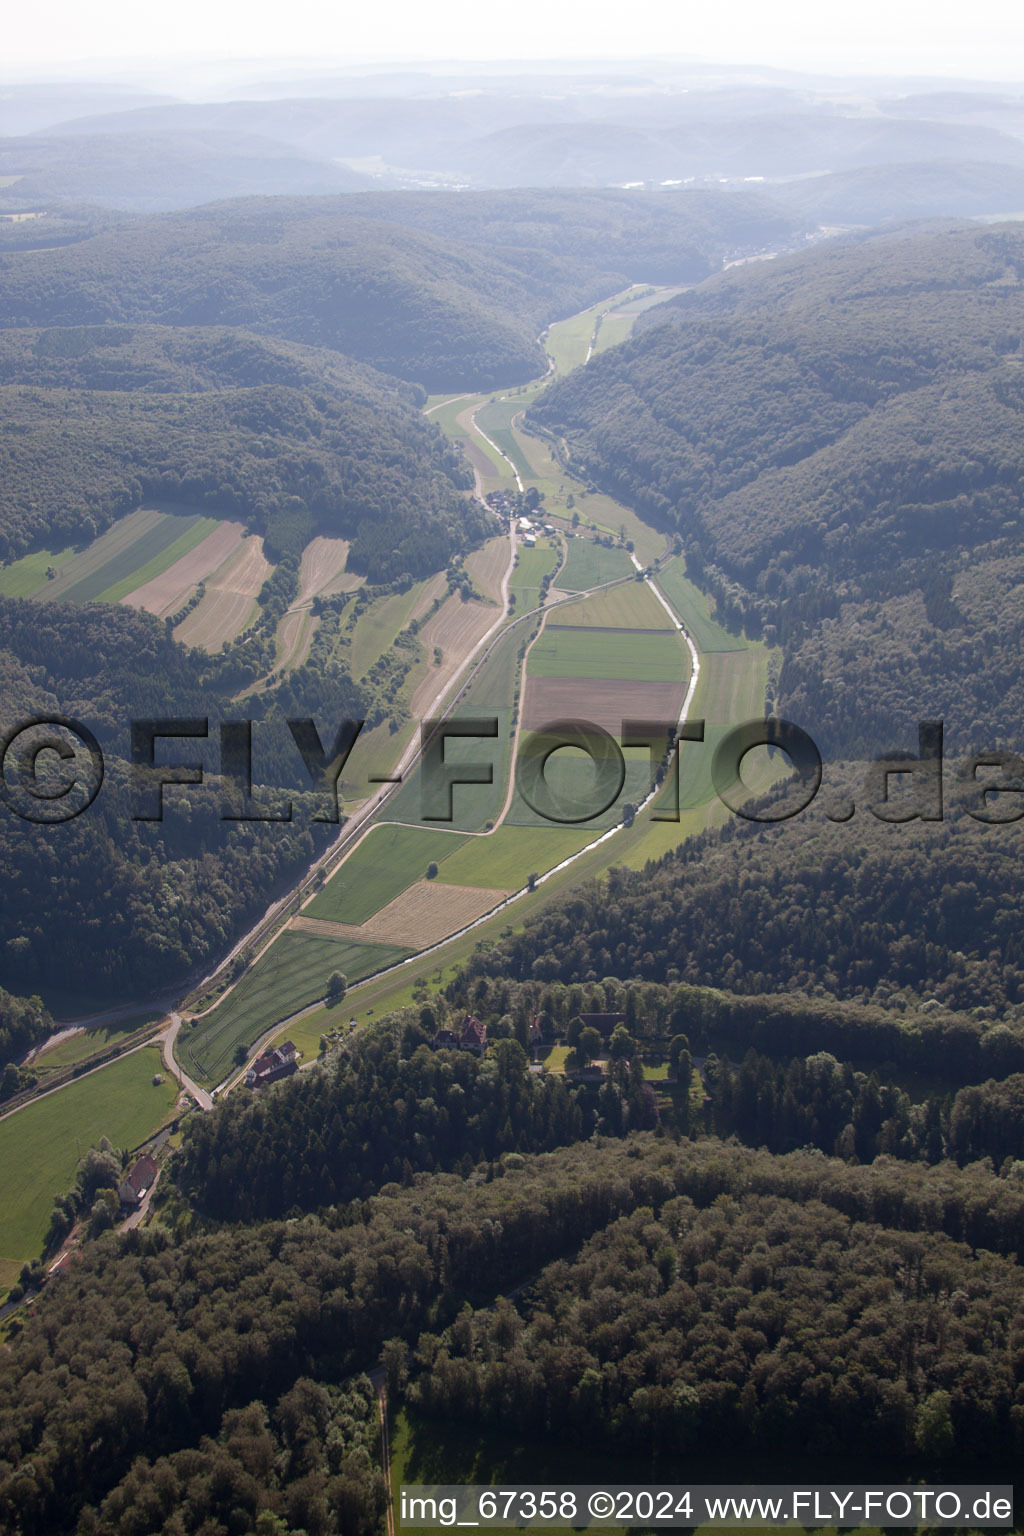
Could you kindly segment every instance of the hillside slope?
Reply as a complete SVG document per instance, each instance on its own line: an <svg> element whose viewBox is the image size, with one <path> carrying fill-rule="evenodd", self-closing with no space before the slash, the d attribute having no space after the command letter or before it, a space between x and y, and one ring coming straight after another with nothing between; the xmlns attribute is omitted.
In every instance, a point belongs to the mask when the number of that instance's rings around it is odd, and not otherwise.
<svg viewBox="0 0 1024 1536"><path fill-rule="evenodd" d="M1024 471L1024 351L1024 239L1017 225L907 228L727 272L644 316L633 339L547 392L531 412L534 423L561 438L595 480L683 538L691 567L717 595L724 614L785 645L787 656L777 703L809 729L823 750L855 754L892 746L916 719L941 716L962 746L992 747L1015 733L1024 705L1018 643L1024 616L1024 547L1020 487Z"/></svg>
<svg viewBox="0 0 1024 1536"><path fill-rule="evenodd" d="M91 537L146 498L176 499L247 523L279 552L300 547L318 531L352 539L351 567L388 581L404 573L427 575L482 534L482 518L458 492L471 484L468 468L417 408L412 392L334 355L223 329L137 329L125 326L17 330L0 334L0 556L16 557L41 540L71 541Z"/></svg>

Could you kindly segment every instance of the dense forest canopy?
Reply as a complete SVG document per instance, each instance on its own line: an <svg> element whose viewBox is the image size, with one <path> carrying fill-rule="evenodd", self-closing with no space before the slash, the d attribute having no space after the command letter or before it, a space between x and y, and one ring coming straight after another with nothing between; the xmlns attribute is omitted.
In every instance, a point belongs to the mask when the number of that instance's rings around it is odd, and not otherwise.
<svg viewBox="0 0 1024 1536"><path fill-rule="evenodd" d="M930 998L954 1008L990 1008L1016 1016L1024 999L1024 960L1015 913L1021 877L1022 839L1019 825L984 826L953 805L942 823L898 825L877 820L862 807L851 822L832 824L818 806L771 828L739 821L695 838L644 871L614 870L609 884L581 887L518 934L501 940L481 961L490 974L579 983L616 975L721 986L739 992L799 991L883 1003L903 992L918 1007Z"/></svg>
<svg viewBox="0 0 1024 1536"><path fill-rule="evenodd" d="M715 592L724 615L785 646L786 661L776 702L828 751L855 755L892 747L909 720L943 717L965 746L993 747L1015 730L1024 705L1018 660L1021 608L1022 389L1018 375L1024 318L1024 236L1011 227L907 230L827 244L813 252L731 270L643 316L635 338L552 387L530 413L538 425L562 438L594 479L666 527L681 531L691 568Z"/></svg>
<svg viewBox="0 0 1024 1536"><path fill-rule="evenodd" d="M14 991L31 992L60 983L90 996L118 989L145 996L182 981L193 968L220 956L247 917L256 918L279 881L297 876L323 841L300 797L310 782L283 720L297 710L333 722L339 713L362 717L363 695L346 672L336 669L308 678L303 668L286 683L250 702L244 712L268 738L256 759L258 781L299 790L293 825L222 821L225 794L219 781L218 719L239 717L231 657L210 659L175 643L165 626L147 613L116 605L44 604L0 598L0 675L4 680L2 723L5 730L39 713L62 713L85 722L99 740L107 762L104 788L87 812L58 826L35 825L2 808L0 839L5 876L0 889L3 980ZM130 720L210 716L210 738L200 745L209 772L204 787L170 796L162 822L138 822L128 770ZM186 742L170 756L195 761L196 754Z"/></svg>
<svg viewBox="0 0 1024 1536"><path fill-rule="evenodd" d="M0 255L0 326L97 324L231 325L338 351L435 390L522 382L544 371L544 358L535 338L545 325L635 281L698 281L717 268L727 250L793 236L794 222L755 197L598 192L481 194L397 193L348 197L238 199L184 214L138 219L62 248Z"/></svg>
<svg viewBox="0 0 1024 1536"><path fill-rule="evenodd" d="M1019 1289L1016 1277L1024 1184L982 1165L925 1169L883 1159L864 1169L802 1151L783 1158L710 1140L678 1145L642 1137L524 1157L515 1153L466 1177L436 1173L297 1221L189 1235L171 1226L98 1239L48 1290L0 1362L0 1515L18 1536L57 1532L198 1531L207 1514L241 1533L255 1529L258 1509L319 1510L308 1527L329 1536L345 1528L336 1479L354 1475L361 1438L358 1374L376 1365L388 1340L397 1386L411 1372L410 1395L440 1417L491 1416L502 1399L518 1432L540 1439L555 1409L560 1432L605 1449L621 1431L620 1454L645 1434L657 1460L685 1449L709 1457L724 1441L806 1462L808 1451L833 1451L845 1475L881 1453L901 1478L951 1467L989 1475L1020 1455ZM272 1436L308 1444L307 1455L277 1458ZM370 1467L355 1478L373 1500ZM514 1304L497 1298L528 1282Z"/></svg>
<svg viewBox="0 0 1024 1536"><path fill-rule="evenodd" d="M244 521L267 538L269 552L277 558L296 542L280 530L296 520L303 534L293 554L316 532L351 539L350 566L378 580L429 573L482 536L485 519L458 493L471 483L470 470L400 386L334 355L227 330L98 326L0 332L0 556L16 557L47 538L63 543L91 537L147 498L175 501Z"/></svg>

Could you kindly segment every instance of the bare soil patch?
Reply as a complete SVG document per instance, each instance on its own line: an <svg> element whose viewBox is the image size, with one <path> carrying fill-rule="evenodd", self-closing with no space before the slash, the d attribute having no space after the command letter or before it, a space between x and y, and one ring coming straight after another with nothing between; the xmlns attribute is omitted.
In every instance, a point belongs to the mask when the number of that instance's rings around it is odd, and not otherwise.
<svg viewBox="0 0 1024 1536"><path fill-rule="evenodd" d="M250 534L206 582L206 593L202 601L175 630L175 637L186 644L212 652L234 639L244 628L252 610L255 598L273 569L263 553L263 538Z"/></svg>
<svg viewBox="0 0 1024 1536"><path fill-rule="evenodd" d="M143 609L159 617L175 613L184 603L195 586L217 570L238 547L244 536L244 526L238 522L226 522L215 529L192 550L159 575L127 595L121 601L125 605Z"/></svg>
<svg viewBox="0 0 1024 1536"><path fill-rule="evenodd" d="M353 589L361 583L362 578L346 571L346 563L350 547L349 540L317 536L304 549L300 566L298 604L308 603L315 595L327 596Z"/></svg>
<svg viewBox="0 0 1024 1536"><path fill-rule="evenodd" d="M602 727L618 740L624 720L653 720L678 721L687 688L681 683L630 681L603 679L531 678L527 681L522 722L527 730L535 730L558 721L571 719L586 720Z"/></svg>
<svg viewBox="0 0 1024 1536"><path fill-rule="evenodd" d="M293 919L290 926L293 930L361 943L381 943L419 950L438 942L489 911L508 895L509 891L446 884L423 880L415 883L361 926L299 916Z"/></svg>

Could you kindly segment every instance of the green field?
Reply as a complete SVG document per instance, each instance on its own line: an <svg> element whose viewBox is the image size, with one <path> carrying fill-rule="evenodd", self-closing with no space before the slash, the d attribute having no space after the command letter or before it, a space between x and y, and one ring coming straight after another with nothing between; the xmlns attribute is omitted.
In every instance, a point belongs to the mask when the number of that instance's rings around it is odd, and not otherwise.
<svg viewBox="0 0 1024 1536"><path fill-rule="evenodd" d="M498 721L497 736L448 738L445 743L445 760L447 764L491 764L493 771L492 783L487 784L461 783L453 787L452 800L453 820L436 825L466 832L481 830L498 815L504 799L510 740L511 712L508 707L488 706L463 702L455 711L455 717L468 716ZM431 826L424 819L423 791L420 767L416 768L383 812L385 821L411 823L417 828Z"/></svg>
<svg viewBox="0 0 1024 1536"><path fill-rule="evenodd" d="M439 879L447 883L503 890L520 889L532 873L543 873L586 844L589 834L550 824L542 826L502 826L486 837L469 838L440 864Z"/></svg>
<svg viewBox="0 0 1024 1536"><path fill-rule="evenodd" d="M86 548L73 555L54 580L46 582L45 591L35 594L46 599L82 603L104 598L108 592L116 591L121 595L140 584L138 573L148 569L150 576L164 570L179 556L180 550L168 558L168 551L189 535L197 523L203 525L196 544L217 522L191 510L161 511L151 508L139 508L116 522Z"/></svg>
<svg viewBox="0 0 1024 1536"><path fill-rule="evenodd" d="M616 798L608 808L581 821L560 822L528 805L517 789L502 827L510 833L533 830L554 836L571 831L584 834L579 840L578 847L620 822L625 804L639 805L651 788L651 778L648 751L624 749L625 773L622 787ZM543 778L553 797L565 807L567 815L574 817L599 804L596 775L591 757L582 751L567 745L548 759Z"/></svg>
<svg viewBox="0 0 1024 1536"><path fill-rule="evenodd" d="M558 569L561 558L561 547L557 540L541 537L534 548L517 545L517 563L512 570L510 578L510 593L515 595L515 614L521 614L531 611L538 606L540 584L545 575L552 574Z"/></svg>
<svg viewBox="0 0 1024 1536"><path fill-rule="evenodd" d="M75 546L70 545L61 550L54 551L42 549L25 556L0 569L0 595L15 598L24 598L34 595L49 584L46 572L49 567L57 569L61 563L68 560L75 553Z"/></svg>
<svg viewBox="0 0 1024 1536"><path fill-rule="evenodd" d="M219 519L207 516L197 515L190 518L175 518L174 521L185 525L177 537L145 563L112 584L98 594L99 601L118 602L130 593L169 569L174 563L195 548L219 526ZM172 531L172 524L164 524L165 532Z"/></svg>
<svg viewBox="0 0 1024 1536"><path fill-rule="evenodd" d="M158 1047L147 1046L44 1097L0 1121L0 1166L5 1170L0 1186L0 1285L11 1285L24 1261L38 1257L48 1226L54 1196L70 1189L80 1155L106 1135L116 1147L134 1149L171 1116L177 1097L177 1085L162 1066ZM165 1080L157 1087L152 1080L159 1071Z"/></svg>
<svg viewBox="0 0 1024 1536"><path fill-rule="evenodd" d="M359 680L380 657L391 648L397 635L406 627L427 585L425 580L413 584L406 592L393 594L371 603L365 608L356 622L347 647L340 648L339 654L353 677Z"/></svg>
<svg viewBox="0 0 1024 1536"><path fill-rule="evenodd" d="M689 672L689 659L681 637L674 631L637 632L558 628L543 631L530 653L528 667L530 676L537 677L678 682L685 680Z"/></svg>
<svg viewBox="0 0 1024 1536"><path fill-rule="evenodd" d="M249 1047L278 1021L323 997L330 974L339 970L350 982L379 970L404 957L409 951L391 946L350 943L286 930L220 1005L178 1036L176 1051L186 1071L205 1087L218 1084L232 1072L240 1044Z"/></svg>
<svg viewBox="0 0 1024 1536"><path fill-rule="evenodd" d="M558 608L549 618L547 627L600 627L672 632L675 627L668 613L654 595L647 583L633 580L608 587Z"/></svg>
<svg viewBox="0 0 1024 1536"><path fill-rule="evenodd" d="M429 862L441 860L460 845L461 838L444 831L382 823L366 836L304 910L303 916L360 925L400 894L412 882L423 878Z"/></svg>
<svg viewBox="0 0 1024 1536"><path fill-rule="evenodd" d="M477 411L474 419L478 427L504 454L523 478L533 478L533 470L511 428L512 418L524 410L524 401L520 399L496 399L488 402Z"/></svg>
<svg viewBox="0 0 1024 1536"><path fill-rule="evenodd" d="M659 571L655 580L679 614L680 618L701 653L743 650L747 648L747 642L741 637L732 634L710 616L710 599L685 575L685 561L680 557L673 557Z"/></svg>
<svg viewBox="0 0 1024 1536"><path fill-rule="evenodd" d="M558 585L561 590L581 592L632 573L634 568L627 552L622 549L605 547L583 538L578 537L568 540L568 554L565 565L558 577Z"/></svg>
<svg viewBox="0 0 1024 1536"><path fill-rule="evenodd" d="M90 1029L65 1039L36 1058L32 1066L33 1071L41 1075L75 1064L114 1045L147 1023L156 1021L159 1016L153 1012L134 1016L116 1024L96 1029Z"/></svg>

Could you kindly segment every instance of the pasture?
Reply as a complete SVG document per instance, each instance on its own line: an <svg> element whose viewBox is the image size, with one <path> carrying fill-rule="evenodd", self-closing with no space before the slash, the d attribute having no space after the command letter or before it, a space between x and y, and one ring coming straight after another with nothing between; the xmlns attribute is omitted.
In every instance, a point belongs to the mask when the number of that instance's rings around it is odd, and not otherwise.
<svg viewBox="0 0 1024 1536"><path fill-rule="evenodd" d="M586 844L587 834L550 824L534 827L502 825L486 837L470 837L441 863L438 879L455 884L514 890L522 889L532 873L543 873Z"/></svg>
<svg viewBox="0 0 1024 1536"><path fill-rule="evenodd" d="M361 924L389 903L413 882L422 878L429 863L441 861L461 843L462 837L425 827L380 823L361 841L303 910L304 916L350 924Z"/></svg>
<svg viewBox="0 0 1024 1536"><path fill-rule="evenodd" d="M673 557L658 571L656 582L678 613L681 620L701 653L740 651L747 649L747 640L729 632L711 616L711 600L685 574L685 561L680 557Z"/></svg>
<svg viewBox="0 0 1024 1536"><path fill-rule="evenodd" d="M45 599L81 603L97 600L119 601L127 592L158 574L205 537L216 526L216 522L192 510L160 511L153 508L140 508L117 521L95 540L62 565L55 579L46 583Z"/></svg>
<svg viewBox="0 0 1024 1536"><path fill-rule="evenodd" d="M645 582L630 581L598 592L581 600L559 607L549 618L547 627L604 628L633 629L647 631L673 631L671 619Z"/></svg>
<svg viewBox="0 0 1024 1536"><path fill-rule="evenodd" d="M0 568L0 596L15 598L24 598L36 595L47 596L39 590L50 585L46 573L49 568L57 570L75 554L75 545L70 545L59 551L40 549Z"/></svg>
<svg viewBox="0 0 1024 1536"><path fill-rule="evenodd" d="M545 628L530 653L528 665L529 676L541 678L606 679L626 681L677 682L686 680L689 670L688 653L680 636L674 631L639 632L622 630Z"/></svg>
<svg viewBox="0 0 1024 1536"><path fill-rule="evenodd" d="M70 1189L80 1156L106 1136L118 1148L135 1149L173 1115L178 1093L177 1085L162 1065L158 1046L146 1046L33 1102L0 1122L0 1165L5 1171L0 1187L0 1285L12 1283L22 1263L39 1255L47 1230L54 1197ZM164 1078L158 1086L152 1083L156 1073Z"/></svg>
<svg viewBox="0 0 1024 1536"><path fill-rule="evenodd" d="M232 1072L240 1045L248 1048L278 1021L323 997L331 973L339 970L351 983L403 958L407 950L372 944L339 941L285 930L218 1006L179 1034L175 1050L186 1071L204 1086L215 1086Z"/></svg>
<svg viewBox="0 0 1024 1536"><path fill-rule="evenodd" d="M599 585L634 573L634 568L627 552L618 548L608 548L581 537L568 539L568 553L565 565L559 574L557 584L560 590L582 592Z"/></svg>

